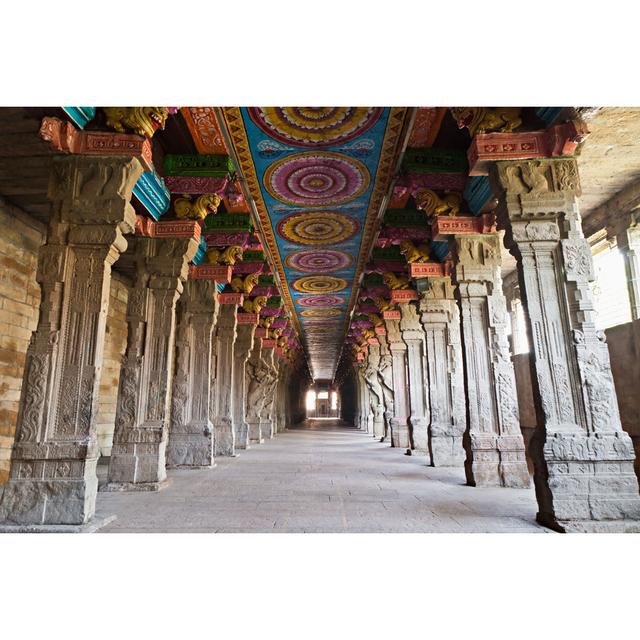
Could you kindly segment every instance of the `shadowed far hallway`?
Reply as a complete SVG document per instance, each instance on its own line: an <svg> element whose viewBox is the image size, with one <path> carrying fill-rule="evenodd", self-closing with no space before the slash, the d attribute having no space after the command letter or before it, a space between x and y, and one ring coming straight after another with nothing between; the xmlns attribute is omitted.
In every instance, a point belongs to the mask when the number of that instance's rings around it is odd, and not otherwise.
<svg viewBox="0 0 640 640"><path fill-rule="evenodd" d="M158 492L118 493L98 492L97 517L117 515L117 519L103 528L99 532L480 532L550 532L535 522L536 503L533 489L510 489L465 486L464 470L460 468L434 468L425 466L425 457L403 455L403 450L389 447L340 421L323 419L309 421L233 458L218 458L214 468L197 470L181 469L169 470L167 487Z"/></svg>

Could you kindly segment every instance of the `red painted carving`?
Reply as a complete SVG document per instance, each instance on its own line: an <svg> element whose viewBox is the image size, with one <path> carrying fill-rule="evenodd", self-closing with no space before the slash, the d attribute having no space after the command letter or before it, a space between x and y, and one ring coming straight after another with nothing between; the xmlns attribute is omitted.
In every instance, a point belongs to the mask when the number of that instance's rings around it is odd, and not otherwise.
<svg viewBox="0 0 640 640"><path fill-rule="evenodd" d="M244 298L243 294L239 293L219 293L218 296L218 300L220 304L225 304L242 305Z"/></svg>
<svg viewBox="0 0 640 640"><path fill-rule="evenodd" d="M136 215L135 234L141 236L157 238L168 237L187 237L199 241L201 234L201 227L197 222L188 220L182 221L156 222L145 216Z"/></svg>
<svg viewBox="0 0 640 640"><path fill-rule="evenodd" d="M388 246L399 243L399 241L404 240L424 241L430 239L431 235L431 230L427 227L385 227L380 230L379 241L385 244L380 244L380 246Z"/></svg>
<svg viewBox="0 0 640 640"><path fill-rule="evenodd" d="M256 338L266 338L268 334L267 333L267 328L263 327L257 327L255 330L255 334L254 334Z"/></svg>
<svg viewBox="0 0 640 640"><path fill-rule="evenodd" d="M256 313L250 313L240 312L236 315L238 324L247 325L257 325L259 321L259 315Z"/></svg>
<svg viewBox="0 0 640 640"><path fill-rule="evenodd" d="M408 201L411 195L411 191L409 187L396 184L392 190L392 194L390 199L389 208L394 209L401 209L405 208Z"/></svg>
<svg viewBox="0 0 640 640"><path fill-rule="evenodd" d="M180 110L192 135L196 147L199 153L210 154L228 154L224 139L216 118L213 107L185 107Z"/></svg>
<svg viewBox="0 0 640 640"><path fill-rule="evenodd" d="M178 176L177 176L168 176L163 179L170 192L182 194L196 194L215 193L221 197L224 195L228 182L228 177L221 178L217 177Z"/></svg>
<svg viewBox="0 0 640 640"><path fill-rule="evenodd" d="M249 232L204 232L203 234L208 246L211 247L216 247L239 246L245 247L249 238Z"/></svg>
<svg viewBox="0 0 640 640"><path fill-rule="evenodd" d="M196 279L208 279L225 284L230 282L232 272L231 267L227 266L199 265L191 265L189 269L189 278Z"/></svg>
<svg viewBox="0 0 640 640"><path fill-rule="evenodd" d="M385 327L379 326L374 328L374 330L377 335L386 335L386 331Z"/></svg>
<svg viewBox="0 0 640 640"><path fill-rule="evenodd" d="M437 216L432 223L432 237L434 241L445 241L448 235L488 233L496 230L496 222L494 214L484 214L476 217L462 216Z"/></svg>
<svg viewBox="0 0 640 640"><path fill-rule="evenodd" d="M378 345L380 344L377 338L368 338L367 340L368 344L373 345Z"/></svg>
<svg viewBox="0 0 640 640"><path fill-rule="evenodd" d="M389 311L384 311L383 314L383 318L386 320L400 320L401 318L401 314L399 310L391 310Z"/></svg>
<svg viewBox="0 0 640 640"><path fill-rule="evenodd" d="M233 267L233 273L236 274L246 275L254 273L262 273L266 264L262 262L237 262Z"/></svg>
<svg viewBox="0 0 640 640"><path fill-rule="evenodd" d="M506 133L493 133L476 135L467 153L470 167L469 176L488 175L490 162L502 160L528 159L565 156L572 155L580 142L584 140L589 133L584 124L578 121L571 121L541 131Z"/></svg>
<svg viewBox="0 0 640 640"><path fill-rule="evenodd" d="M423 148L432 146L439 131L443 119L447 109L442 107L437 108L431 107L419 107L417 111L410 137L408 143L409 148Z"/></svg>
<svg viewBox="0 0 640 640"><path fill-rule="evenodd" d="M275 348L277 343L275 339L266 339L262 338L261 343L262 348Z"/></svg>
<svg viewBox="0 0 640 640"><path fill-rule="evenodd" d="M391 302L395 303L402 302L408 302L413 301L418 299L417 292L410 290L391 290Z"/></svg>
<svg viewBox="0 0 640 640"><path fill-rule="evenodd" d="M400 176L396 182L394 189L398 189L402 187L408 187L412 195L418 190L426 188L435 190L454 191L462 192L466 185L467 175L463 173L425 174L417 174L409 173Z"/></svg>
<svg viewBox="0 0 640 640"><path fill-rule="evenodd" d="M104 156L128 156L137 157L143 165L146 171L151 171L153 167L151 145L149 140L139 135L92 131L79 131L72 124L53 117L44 117L39 132L41 137L59 151L74 154Z"/></svg>

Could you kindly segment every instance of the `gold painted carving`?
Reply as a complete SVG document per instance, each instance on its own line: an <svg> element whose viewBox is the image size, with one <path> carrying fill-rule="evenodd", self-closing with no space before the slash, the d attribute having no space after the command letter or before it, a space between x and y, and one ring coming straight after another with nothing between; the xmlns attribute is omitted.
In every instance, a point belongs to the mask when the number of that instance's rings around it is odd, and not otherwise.
<svg viewBox="0 0 640 640"><path fill-rule="evenodd" d="M472 138L477 134L483 134L489 132L511 132L518 128L522 124L521 115L521 107L455 107L450 110L460 129L467 127Z"/></svg>
<svg viewBox="0 0 640 640"><path fill-rule="evenodd" d="M430 189L419 189L415 195L415 199L417 208L424 211L429 217L434 217L446 214L452 216L459 214L462 202L461 194L455 193L448 193L441 197L434 191Z"/></svg>
<svg viewBox="0 0 640 640"><path fill-rule="evenodd" d="M429 248L427 244L421 244L417 248L411 240L404 240L400 242L400 251L409 264L418 263L424 263L429 261Z"/></svg>
<svg viewBox="0 0 640 640"><path fill-rule="evenodd" d="M214 248L208 250L206 254L210 264L215 266L220 265L228 265L230 266L235 265L237 260L242 260L243 254L243 249L239 246L230 246L224 249Z"/></svg>
<svg viewBox="0 0 640 640"><path fill-rule="evenodd" d="M177 198L174 204L174 208L177 218L181 219L204 220L208 215L217 213L218 208L221 202L221 198L216 194L203 194L193 200L187 195Z"/></svg>
<svg viewBox="0 0 640 640"><path fill-rule="evenodd" d="M104 107L103 110L107 117L105 125L120 133L133 132L144 137L152 138L155 133L158 129L164 129L166 120L169 114L167 107Z"/></svg>

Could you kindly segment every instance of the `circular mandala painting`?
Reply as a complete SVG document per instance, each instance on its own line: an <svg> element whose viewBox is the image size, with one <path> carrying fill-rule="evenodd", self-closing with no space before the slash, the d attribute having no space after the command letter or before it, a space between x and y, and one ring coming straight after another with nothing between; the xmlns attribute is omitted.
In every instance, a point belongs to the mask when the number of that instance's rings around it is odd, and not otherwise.
<svg viewBox="0 0 640 640"><path fill-rule="evenodd" d="M369 186L370 178L368 168L359 161L340 154L329 152L307 152L291 155L273 163L266 171L263 178L265 187L271 196L284 203L301 206L325 206L341 204L351 201L363 194Z"/></svg>
<svg viewBox="0 0 640 640"><path fill-rule="evenodd" d="M325 307L340 306L346 303L344 298L338 296L326 295L313 295L315 296L302 297L297 300L298 305L306 307Z"/></svg>
<svg viewBox="0 0 640 640"><path fill-rule="evenodd" d="M326 308L316 308L306 309L301 312L301 316L309 318L326 318L335 317L341 315L341 311L339 309L332 307Z"/></svg>
<svg viewBox="0 0 640 640"><path fill-rule="evenodd" d="M307 276L298 279L293 282L291 286L297 291L304 293L330 293L340 291L347 287L347 281L343 279L332 276Z"/></svg>
<svg viewBox="0 0 640 640"><path fill-rule="evenodd" d="M247 108L251 118L260 129L271 137L281 142L309 148L336 145L352 140L372 127L379 119L383 111L382 107L268 107L266 108Z"/></svg>
<svg viewBox="0 0 640 640"><path fill-rule="evenodd" d="M321 245L336 244L350 239L358 233L360 226L359 221L354 217L331 211L317 211L313 212L302 212L286 215L277 225L277 232L284 239L295 244L306 245Z"/></svg>
<svg viewBox="0 0 640 640"><path fill-rule="evenodd" d="M344 252L330 249L311 249L298 251L289 255L285 259L285 264L290 268L307 273L323 273L338 271L350 267L353 261L352 256Z"/></svg>

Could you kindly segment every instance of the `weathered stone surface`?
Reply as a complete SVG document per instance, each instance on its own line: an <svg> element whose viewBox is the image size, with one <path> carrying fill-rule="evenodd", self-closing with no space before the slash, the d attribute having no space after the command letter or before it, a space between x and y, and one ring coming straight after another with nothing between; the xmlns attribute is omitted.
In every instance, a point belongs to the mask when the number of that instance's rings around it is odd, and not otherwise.
<svg viewBox="0 0 640 640"><path fill-rule="evenodd" d="M127 313L129 330L127 347L121 372L113 445L109 468L109 482L118 487L143 484L156 488L166 479L166 454L170 409L170 388L174 357L175 331L175 309L188 273L188 264L198 249L196 238L158 238L136 237L128 257L135 265L135 279L129 295Z"/></svg>
<svg viewBox="0 0 640 640"><path fill-rule="evenodd" d="M502 292L501 267L501 233L487 233L474 235L456 236L452 246L455 256L455 276L461 309L469 424L463 443L466 451L465 466L468 484L519 487L528 486L530 481L526 463L523 439L520 429L514 371L510 356L506 328L506 301Z"/></svg>
<svg viewBox="0 0 640 640"><path fill-rule="evenodd" d="M172 380L171 419L167 455L167 467L180 466L198 467L213 465L213 426L211 422L210 394L213 329L219 309L214 280L188 280L178 306L179 320L176 333L176 364Z"/></svg>
<svg viewBox="0 0 640 640"><path fill-rule="evenodd" d="M406 449L410 448L409 430L408 421L409 411L408 382L406 372L406 358L407 346L402 339L402 333L399 320L384 320L387 332L387 336L380 336L381 343L387 341L391 355L391 379L393 391L393 411L390 421L392 446ZM381 376L384 364L381 358ZM409 305L405 302L400 304Z"/></svg>
<svg viewBox="0 0 640 640"><path fill-rule="evenodd" d="M264 402L266 387L267 368L261 357L261 340L254 340L254 345L245 366L246 398L246 420L248 425L249 443L258 444L264 442L261 434L260 425L260 414Z"/></svg>
<svg viewBox="0 0 640 640"><path fill-rule="evenodd" d="M426 344L426 371L428 375L429 404L430 411L428 432L429 458L431 466L464 466L465 454L462 441L466 426L466 411L459 309L454 297L454 289L449 276L440 278L432 278L418 286L421 290L420 309Z"/></svg>
<svg viewBox="0 0 640 640"><path fill-rule="evenodd" d="M254 336L255 326L251 324L237 326L237 336L234 348L233 391L233 417L236 436L236 449L246 449L249 445L249 427L246 418L246 373L245 369L247 360L254 345Z"/></svg>
<svg viewBox="0 0 640 640"><path fill-rule="evenodd" d="M71 156L56 159L53 164L48 196L53 203L46 244L39 250L37 279L43 291L37 330L32 335L27 353L16 439L13 449L10 479L3 493L0 519L19 524L84 524L93 517L97 489L96 466L98 454L96 430L97 399L102 360L111 266L127 246L123 233L132 233L135 217L130 201L132 190L143 169L138 159L125 157L93 158Z"/></svg>
<svg viewBox="0 0 640 640"><path fill-rule="evenodd" d="M380 364L380 346L371 345L368 354L366 361L365 378L369 391L370 411L372 418L372 423L371 427L374 438L382 440L385 436L385 431L384 412L385 408L383 392L379 379L378 372Z"/></svg>
<svg viewBox="0 0 640 640"><path fill-rule="evenodd" d="M602 523L614 529L635 525L640 518L640 499L633 463L635 458L631 439L622 429L604 333L596 329L592 294L589 284L594 278L591 251L583 236L577 202L580 189L577 165L572 159L497 163L490 177L499 196L499 223L506 231L506 244L517 258L522 292L527 308L533 344L534 395L538 409L538 427L531 443L540 523L563 530L602 530Z"/></svg>

